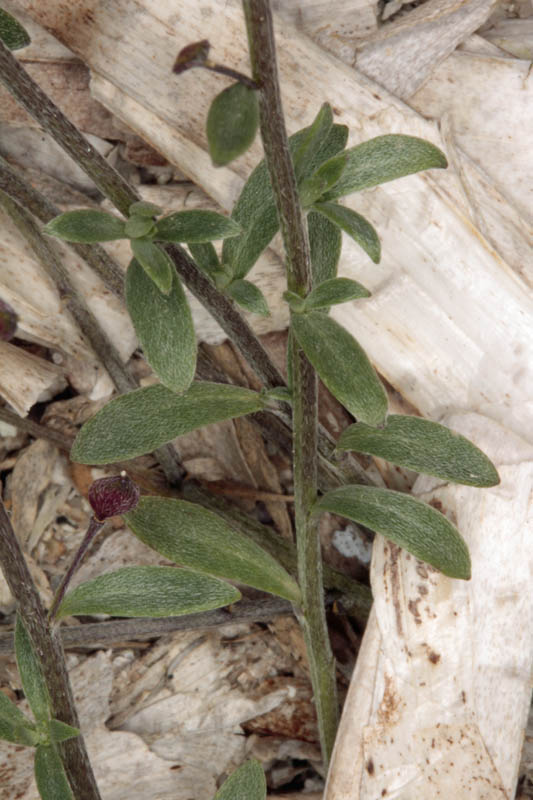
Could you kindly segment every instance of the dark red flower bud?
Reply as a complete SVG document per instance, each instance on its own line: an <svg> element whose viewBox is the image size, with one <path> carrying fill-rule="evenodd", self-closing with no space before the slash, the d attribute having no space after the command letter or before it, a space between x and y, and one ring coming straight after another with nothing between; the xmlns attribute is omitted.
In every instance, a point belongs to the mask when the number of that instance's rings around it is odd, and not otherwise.
<svg viewBox="0 0 533 800"><path fill-rule="evenodd" d="M15 334L18 320L18 316L12 307L4 301L0 299L0 340L8 341L13 338L14 334Z"/></svg>
<svg viewBox="0 0 533 800"><path fill-rule="evenodd" d="M123 472L119 475L107 477L94 481L89 489L88 498L97 520L102 521L114 516L124 514L136 507L139 501L140 491L138 486Z"/></svg>
<svg viewBox="0 0 533 800"><path fill-rule="evenodd" d="M201 40L201 41L190 44L185 47L178 53L173 68L174 74L179 74L193 67L202 66L207 59L210 48L209 40Z"/></svg>

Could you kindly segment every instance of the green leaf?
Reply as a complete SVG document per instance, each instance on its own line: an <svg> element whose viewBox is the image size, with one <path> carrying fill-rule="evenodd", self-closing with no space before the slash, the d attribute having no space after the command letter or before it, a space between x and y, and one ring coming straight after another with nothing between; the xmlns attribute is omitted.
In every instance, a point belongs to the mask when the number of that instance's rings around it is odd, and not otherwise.
<svg viewBox="0 0 533 800"><path fill-rule="evenodd" d="M187 210L172 214L159 220L156 224L156 230L155 239L168 242L203 243L215 240L238 236L242 231L240 225L232 219L212 211L204 210Z"/></svg>
<svg viewBox="0 0 533 800"><path fill-rule="evenodd" d="M435 422L413 416L389 415L383 428L374 428L361 423L357 423L347 428L342 434L337 444L337 448L375 455L418 472L436 476L457 483L481 487L493 486L499 483L499 476L494 466L487 456L466 438Z"/></svg>
<svg viewBox="0 0 533 800"><path fill-rule="evenodd" d="M282 402L292 404L293 400L292 394L288 387L284 386L277 386L264 392L264 396L277 402Z"/></svg>
<svg viewBox="0 0 533 800"><path fill-rule="evenodd" d="M293 315L291 319L291 327L298 343L328 389L356 418L372 425L378 425L384 421L387 411L387 395L365 352L351 334L333 320L316 310L305 314Z"/></svg>
<svg viewBox="0 0 533 800"><path fill-rule="evenodd" d="M348 162L340 180L324 199L331 200L411 174L432 168L447 168L447 162L443 152L426 140L415 137L397 134L389 134L379 136L347 150Z"/></svg>
<svg viewBox="0 0 533 800"><path fill-rule="evenodd" d="M311 210L308 214L307 218L313 286L320 284L329 279L336 277L338 264L340 257L342 242L342 233L338 226L318 212Z"/></svg>
<svg viewBox="0 0 533 800"><path fill-rule="evenodd" d="M39 745L36 750L34 767L37 786L42 800L75 800L67 778L62 762L55 746L53 745Z"/></svg>
<svg viewBox="0 0 533 800"><path fill-rule="evenodd" d="M13 51L23 48L29 45L31 41L29 34L11 14L0 8L0 40L4 43L6 47Z"/></svg>
<svg viewBox="0 0 533 800"><path fill-rule="evenodd" d="M228 583L192 570L168 567L142 566L138 567L126 567L107 573L80 585L66 595L57 612L57 619L72 615L106 614L125 617L158 617L177 616L210 610L234 603L240 599L240 592Z"/></svg>
<svg viewBox="0 0 533 800"><path fill-rule="evenodd" d="M267 302L262 292L256 285L249 281L242 279L235 280L227 287L226 291L237 303L248 311L264 316L270 316L270 313Z"/></svg>
<svg viewBox="0 0 533 800"><path fill-rule="evenodd" d="M38 734L34 725L2 691L0 691L0 739L14 743L29 746L34 746L38 740Z"/></svg>
<svg viewBox="0 0 533 800"><path fill-rule="evenodd" d="M317 211L322 214L353 238L365 251L375 263L379 263L381 256L381 247L379 237L373 226L362 216L351 209L335 203L319 202L312 207Z"/></svg>
<svg viewBox="0 0 533 800"><path fill-rule="evenodd" d="M192 317L185 294L177 275L174 278L170 293L166 296L161 293L136 260L132 259L126 275L125 290L127 308L146 358L163 385L174 392L184 392L191 384L195 374L197 349L196 340Z"/></svg>
<svg viewBox="0 0 533 800"><path fill-rule="evenodd" d="M218 515L190 502L156 497L143 497L135 509L125 515L126 523L140 540L170 560L189 568L222 578L230 579L285 598L296 604L300 603L300 593L297 583L274 558L249 538L231 527Z"/></svg>
<svg viewBox="0 0 533 800"><path fill-rule="evenodd" d="M320 166L316 171L302 182L300 190L300 200L303 207L307 208L318 200L339 181L346 165L347 157L345 153L341 153Z"/></svg>
<svg viewBox="0 0 533 800"><path fill-rule="evenodd" d="M160 207L148 201L136 201L129 208L129 214L132 215L152 218L158 216L163 213L163 209Z"/></svg>
<svg viewBox="0 0 533 800"><path fill-rule="evenodd" d="M56 719L53 719L48 721L48 733L50 741L54 743L58 743L76 737L80 735L80 730Z"/></svg>
<svg viewBox="0 0 533 800"><path fill-rule="evenodd" d="M51 220L43 229L43 233L59 238L65 241L77 243L95 243L128 238L125 232L125 222L106 212L95 209L69 211Z"/></svg>
<svg viewBox="0 0 533 800"><path fill-rule="evenodd" d="M288 303L290 310L296 313L303 313L306 308L305 298L298 294L290 290L286 290L282 296L284 300Z"/></svg>
<svg viewBox="0 0 533 800"><path fill-rule="evenodd" d="M213 101L208 112L207 123L207 132L208 148L214 166L224 166L245 152L253 143L259 124L259 106L257 92L240 83L236 83L222 91Z"/></svg>
<svg viewBox="0 0 533 800"><path fill-rule="evenodd" d="M266 781L263 769L258 761L254 760L249 760L242 765L229 776L215 795L214 800L265 800L267 790Z"/></svg>
<svg viewBox="0 0 533 800"><path fill-rule="evenodd" d="M305 300L305 310L319 309L346 302L351 300L369 297L371 293L366 288L356 281L346 278L333 278L323 282L314 288Z"/></svg>
<svg viewBox="0 0 533 800"><path fill-rule="evenodd" d="M266 164L263 160L253 171L244 186L232 212L232 218L241 225L243 232L240 236L223 241L222 262L227 265L235 278L244 278L277 232L279 225L276 208ZM347 136L347 130L345 126L334 125L316 154L303 165L302 179L306 177L324 161L331 157L344 147ZM309 129L304 129L288 139L291 153L295 152L306 136Z"/></svg>
<svg viewBox="0 0 533 800"><path fill-rule="evenodd" d="M391 490L357 485L349 485L327 492L315 505L313 511L326 511L343 516L381 534L410 552L417 558L430 564L448 576L468 580L471 575L471 565L467 546L460 534L444 515L430 506L411 496Z"/></svg>
<svg viewBox="0 0 533 800"><path fill-rule="evenodd" d="M220 264L218 256L212 242L200 243L192 243L188 242L187 246L195 262L200 269L209 275L211 275L220 268Z"/></svg>
<svg viewBox="0 0 533 800"><path fill-rule="evenodd" d="M316 156L317 153L327 138L333 125L333 116L331 107L328 103L324 103L320 109L314 121L308 128L304 129L304 134L299 141L298 146L294 148L292 156L293 165L297 181L300 182L303 174L307 171L309 161Z"/></svg>
<svg viewBox="0 0 533 800"><path fill-rule="evenodd" d="M133 458L150 452L179 436L206 425L256 412L263 409L266 401L259 393L237 386L204 382L194 382L185 394L177 395L161 385L152 385L118 397L112 400L81 428L70 453L72 460L88 464L104 464Z"/></svg>
<svg viewBox="0 0 533 800"><path fill-rule="evenodd" d="M133 254L148 276L163 294L168 295L171 291L173 280L174 266L168 254L161 248L149 240L137 239L131 239L130 243Z"/></svg>
<svg viewBox="0 0 533 800"><path fill-rule="evenodd" d="M41 670L39 662L34 652L30 639L19 615L17 614L15 630L15 651L17 663L23 689L29 705L37 721L49 720L50 716L50 700L47 688Z"/></svg>
<svg viewBox="0 0 533 800"><path fill-rule="evenodd" d="M129 217L125 224L124 232L128 238L138 238L146 236L156 229L154 220L150 217L135 214Z"/></svg>

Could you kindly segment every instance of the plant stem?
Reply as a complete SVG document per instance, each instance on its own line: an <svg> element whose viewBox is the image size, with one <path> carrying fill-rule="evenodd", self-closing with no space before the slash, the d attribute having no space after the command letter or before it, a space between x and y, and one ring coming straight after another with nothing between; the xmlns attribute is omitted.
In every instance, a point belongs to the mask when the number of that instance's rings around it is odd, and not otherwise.
<svg viewBox="0 0 533 800"><path fill-rule="evenodd" d="M49 626L44 610L19 544L2 501L0 499L0 562L7 584L18 605L18 610L40 664L51 702L51 710L53 717L74 727L80 727L66 667L60 634ZM82 735L59 744L60 751L67 776L75 797L79 800L101 800Z"/></svg>
<svg viewBox="0 0 533 800"><path fill-rule="evenodd" d="M338 721L338 707L334 658L330 647L324 605L318 521L312 517L312 508L317 496L317 453L318 389L316 373L300 349L295 347L293 386L293 449L295 512L299 584L302 594L302 609L298 613L306 642L324 762L327 769L333 747ZM268 0L243 0L253 77L260 88L260 125L266 161L275 198L286 255L288 289L304 296L312 289L309 248L301 211L296 180L289 150L280 96L271 8Z"/></svg>
<svg viewBox="0 0 533 800"><path fill-rule="evenodd" d="M103 527L104 523L92 516L86 533L77 551L74 556L70 566L63 578L56 592L48 614L48 618L52 623L63 599L71 579L79 567L84 556L95 537Z"/></svg>
<svg viewBox="0 0 533 800"><path fill-rule="evenodd" d="M258 88L257 84L248 76L238 71L221 64L207 60L203 64L198 65L206 69L231 78L253 90L257 90Z"/></svg>

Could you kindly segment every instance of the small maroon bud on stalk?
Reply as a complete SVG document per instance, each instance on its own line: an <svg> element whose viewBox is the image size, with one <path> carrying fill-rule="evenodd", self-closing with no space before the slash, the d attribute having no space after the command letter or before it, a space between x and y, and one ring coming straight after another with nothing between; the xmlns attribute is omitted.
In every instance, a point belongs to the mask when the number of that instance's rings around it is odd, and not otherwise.
<svg viewBox="0 0 533 800"><path fill-rule="evenodd" d="M136 507L139 501L140 491L138 486L122 471L120 475L107 477L94 481L88 492L88 498L96 519L102 522L111 517L126 513Z"/></svg>
<svg viewBox="0 0 533 800"><path fill-rule="evenodd" d="M63 599L70 580L79 567L83 558L94 538L102 528L106 520L114 516L124 514L136 507L139 501L140 489L123 471L118 475L95 480L89 489L88 498L94 514L91 518L87 531L75 555L69 568L56 592L48 615L49 619L53 620Z"/></svg>
<svg viewBox="0 0 533 800"><path fill-rule="evenodd" d="M12 307L6 302L0 299L0 340L7 341L11 340L15 334L18 320L18 316Z"/></svg>
<svg viewBox="0 0 533 800"><path fill-rule="evenodd" d="M210 44L208 40L202 40L185 46L177 55L173 68L174 74L180 74L191 68L204 65L207 60L210 48Z"/></svg>

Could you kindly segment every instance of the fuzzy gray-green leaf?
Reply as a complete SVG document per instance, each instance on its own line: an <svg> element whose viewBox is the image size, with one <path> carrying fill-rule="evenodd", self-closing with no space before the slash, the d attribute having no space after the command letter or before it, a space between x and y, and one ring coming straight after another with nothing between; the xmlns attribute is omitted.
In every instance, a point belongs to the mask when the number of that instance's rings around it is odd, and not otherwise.
<svg viewBox="0 0 533 800"><path fill-rule="evenodd" d="M188 242L187 246L195 262L200 269L210 276L220 268L220 262L216 250L211 242L199 243L194 243Z"/></svg>
<svg viewBox="0 0 533 800"><path fill-rule="evenodd" d="M371 293L361 284L356 281L346 278L332 278L316 286L307 297L305 300L305 310L311 310L329 307L336 304L340 304L351 300L369 297Z"/></svg>
<svg viewBox="0 0 533 800"><path fill-rule="evenodd" d="M485 454L466 438L435 422L412 416L390 415L382 428L370 427L362 423L356 423L345 430L339 439L336 448L375 455L397 464L418 472L436 476L457 483L481 487L493 486L499 483L499 476L494 466Z"/></svg>
<svg viewBox="0 0 533 800"><path fill-rule="evenodd" d="M127 307L146 358L163 385L175 392L184 392L191 384L195 374L197 347L192 317L186 297L178 276L174 276L170 293L166 296L160 292L137 261L133 259L129 266L126 277L125 290Z"/></svg>
<svg viewBox="0 0 533 800"><path fill-rule="evenodd" d="M67 594L58 609L57 618L79 614L106 614L125 617L159 617L176 616L212 610L238 601L241 596L238 590L229 584L216 578L186 569L179 569L170 567L143 566L139 567L127 567L101 575L93 580L81 584Z"/></svg>
<svg viewBox="0 0 533 800"><path fill-rule="evenodd" d="M0 8L0 39L10 51L17 50L25 47L29 45L31 41L29 34L13 16L4 10Z"/></svg>
<svg viewBox="0 0 533 800"><path fill-rule="evenodd" d="M335 203L323 202L315 203L313 208L326 217L354 239L365 251L375 263L379 263L381 256L381 247L379 238L373 226L361 215L349 208Z"/></svg>
<svg viewBox="0 0 533 800"><path fill-rule="evenodd" d="M293 150L292 157L294 170L298 183L308 170L308 162L313 159L328 136L333 125L333 115L331 107L328 103L324 103L320 109L312 124L308 128L304 129L304 135Z"/></svg>
<svg viewBox="0 0 533 800"><path fill-rule="evenodd" d="M260 763L255 760L249 760L242 765L229 776L215 795L214 800L265 800L267 790L266 781L263 769Z"/></svg>
<svg viewBox="0 0 533 800"><path fill-rule="evenodd" d="M312 210L308 214L307 218L313 286L320 284L329 279L336 277L342 244L342 233L339 227L321 214Z"/></svg>
<svg viewBox="0 0 533 800"><path fill-rule="evenodd" d="M186 210L169 215L157 221L155 239L168 242L203 243L215 240L230 238L239 235L242 231L241 227L235 220L212 211L206 210Z"/></svg>
<svg viewBox="0 0 533 800"><path fill-rule="evenodd" d="M158 216L163 213L163 209L157 205L150 202L141 200L133 203L129 208L129 215L142 216L151 218L155 216Z"/></svg>
<svg viewBox="0 0 533 800"><path fill-rule="evenodd" d="M15 628L15 651L18 668L24 692L29 705L37 721L48 720L50 716L50 700L47 688L42 673L39 662L36 656L30 639L18 613Z"/></svg>
<svg viewBox="0 0 533 800"><path fill-rule="evenodd" d="M0 739L14 743L28 746L32 746L36 744L38 740L38 735L35 729L35 726L1 690L0 693Z"/></svg>
<svg viewBox="0 0 533 800"><path fill-rule="evenodd" d="M124 232L128 238L138 238L146 236L155 230L155 223L153 219L145 215L140 215L134 214L129 217L125 224Z"/></svg>
<svg viewBox="0 0 533 800"><path fill-rule="evenodd" d="M267 302L262 292L256 285L249 281L242 279L235 280L227 287L226 291L237 303L248 311L263 316L269 316L270 313Z"/></svg>
<svg viewBox="0 0 533 800"><path fill-rule="evenodd" d="M468 580L471 575L471 565L467 546L458 531L443 514L412 496L391 490L358 485L349 485L330 491L318 500L313 511L326 511L346 517L379 533L407 550L417 558L430 564L449 577Z"/></svg>
<svg viewBox="0 0 533 800"><path fill-rule="evenodd" d="M346 163L346 154L341 153L320 166L314 173L306 178L302 183L300 189L300 200L303 208L307 208L317 201L338 182L344 170Z"/></svg>
<svg viewBox="0 0 533 800"><path fill-rule="evenodd" d="M330 200L415 173L432 168L444 168L448 165L444 153L428 141L415 137L398 134L386 134L372 139L347 150L347 164L340 180L327 194L325 199Z"/></svg>
<svg viewBox="0 0 533 800"><path fill-rule="evenodd" d="M42 800L75 800L67 778L63 765L55 745L39 745L36 750L34 768L37 787Z"/></svg>
<svg viewBox="0 0 533 800"><path fill-rule="evenodd" d="M273 557L245 535L232 528L218 515L190 502L156 497L143 497L136 508L125 515L126 523L140 540L170 560L187 567L222 578L230 579L285 598L297 604L301 601L297 583Z"/></svg>
<svg viewBox="0 0 533 800"><path fill-rule="evenodd" d="M243 232L240 236L223 241L222 262L229 267L234 278L244 278L260 255L269 244L279 228L279 223L268 171L263 160L253 171L244 186L232 212L232 218L240 224ZM302 179L308 176L324 161L332 157L345 146L347 135L347 127L334 124L325 139L314 153L308 153L308 160L302 162ZM307 136L309 129L305 128L289 138L291 154L295 152Z"/></svg>
<svg viewBox="0 0 533 800"><path fill-rule="evenodd" d="M48 723L48 735L51 742L57 743L74 738L80 735L80 730L56 719L51 719Z"/></svg>
<svg viewBox="0 0 533 800"><path fill-rule="evenodd" d="M194 382L184 394L178 395L161 385L152 385L118 397L112 400L82 427L74 443L71 453L72 460L88 464L104 464L133 458L150 452L179 436L206 425L256 412L264 408L266 402L259 393L237 386L204 382Z"/></svg>
<svg viewBox="0 0 533 800"><path fill-rule="evenodd" d="M151 280L163 294L168 295L172 288L174 268L172 261L165 251L159 247L153 242L147 239L132 239L130 243L132 251L136 259Z"/></svg>
<svg viewBox="0 0 533 800"><path fill-rule="evenodd" d="M236 83L222 91L213 101L208 112L207 123L207 132L208 148L214 166L225 166L246 151L253 142L259 125L259 107L257 91L245 86L241 83Z"/></svg>
<svg viewBox="0 0 533 800"><path fill-rule="evenodd" d="M372 425L378 425L384 421L387 410L387 397L384 389L365 352L351 334L336 322L319 311L313 311L302 314L293 314L291 320L291 328L298 343L328 389L356 418Z"/></svg>
<svg viewBox="0 0 533 800"><path fill-rule="evenodd" d="M125 222L106 212L96 209L82 209L64 213L53 219L43 228L43 233L59 238L65 241L77 243L96 243L128 238L125 232Z"/></svg>

